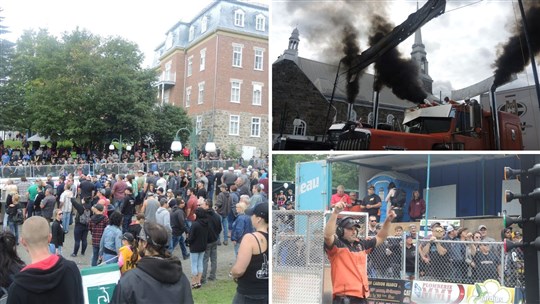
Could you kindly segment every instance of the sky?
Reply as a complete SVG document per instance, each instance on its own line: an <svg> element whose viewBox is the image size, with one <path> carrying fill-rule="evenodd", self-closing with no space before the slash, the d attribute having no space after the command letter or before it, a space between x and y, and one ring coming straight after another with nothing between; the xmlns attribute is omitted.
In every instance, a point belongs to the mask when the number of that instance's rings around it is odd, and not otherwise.
<svg viewBox="0 0 540 304"><path fill-rule="evenodd" d="M4 17L2 25L7 26L11 33L2 37L15 43L24 30L46 28L52 34L59 37L63 32L71 32L78 26L102 37L119 36L136 43L145 55L143 67L149 67L153 61L155 48L161 43L165 41L167 31L179 21L190 21L205 7L212 2L211 0L185 1L159 0L155 1L99 0L88 1L58 0L45 1L41 0L1 0L0 5L0 16Z"/></svg>
<svg viewBox="0 0 540 304"><path fill-rule="evenodd" d="M460 89L477 83L493 75L493 64L496 58L499 45L503 43L510 37L512 28L519 19L519 9L515 0L447 0L446 10L444 14L428 22L422 29L422 39L426 48L430 75L434 81L433 94L437 96L442 90L442 96L448 96L451 90ZM272 63L287 47L291 31L297 26L300 35L299 56L305 58L336 64L343 53L336 51L336 56L329 56L324 51L329 43L340 44L331 41L333 36L339 38L341 34L335 29L342 28L343 20L350 20L358 31L361 51L368 49L367 38L368 19L373 12L386 12L389 21L397 25L405 21L408 15L416 11L417 0L360 0L334 1L330 6L330 1L321 0L295 0L292 7L290 1L272 0L272 24L270 32L271 45L270 58ZM528 72L519 74L517 80L498 89L498 90L535 84L529 65ZM400 44L399 49L404 56L410 57L414 34L409 39ZM419 0L419 6L425 4L426 0Z"/></svg>

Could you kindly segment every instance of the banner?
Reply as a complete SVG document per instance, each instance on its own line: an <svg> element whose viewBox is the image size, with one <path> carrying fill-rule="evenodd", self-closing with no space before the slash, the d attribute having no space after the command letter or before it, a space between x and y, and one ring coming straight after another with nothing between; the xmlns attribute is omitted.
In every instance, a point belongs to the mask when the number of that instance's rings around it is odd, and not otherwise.
<svg viewBox="0 0 540 304"><path fill-rule="evenodd" d="M368 299L368 304L376 304L399 303L410 303L410 299L412 282L408 280L380 279L373 278L372 280L370 277L369 281L370 295Z"/></svg>
<svg viewBox="0 0 540 304"><path fill-rule="evenodd" d="M120 271L117 263L94 267L82 269L81 272L85 304L106 304L111 302L114 290L120 278Z"/></svg>
<svg viewBox="0 0 540 304"><path fill-rule="evenodd" d="M445 303L460 304L458 303L492 304L496 303L501 304L514 304L514 288L508 288L500 285L498 281L494 280L487 280L482 283L476 283L473 285L436 282L413 281L412 292L411 297L412 303L438 303L442 304Z"/></svg>

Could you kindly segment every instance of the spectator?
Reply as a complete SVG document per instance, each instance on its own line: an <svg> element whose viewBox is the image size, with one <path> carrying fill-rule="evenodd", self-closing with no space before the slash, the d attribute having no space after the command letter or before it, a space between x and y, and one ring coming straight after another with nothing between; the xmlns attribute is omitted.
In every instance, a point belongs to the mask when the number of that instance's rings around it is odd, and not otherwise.
<svg viewBox="0 0 540 304"><path fill-rule="evenodd" d="M184 260L187 260L190 256L190 255L186 247L184 235L187 231L186 220L184 210L186 204L184 200L182 199L180 194L178 194L177 198L170 201L169 204L169 208L171 209L170 220L172 232L172 236L170 248L170 252L173 252L177 244L179 244Z"/></svg>
<svg viewBox="0 0 540 304"><path fill-rule="evenodd" d="M268 285L269 267L268 263L269 259L268 248L269 248L268 235L269 204L265 202L258 205L251 209L248 209L247 215L251 216L251 222L256 231L249 236L244 236L241 243L236 261L230 272L230 276L238 282L236 293L233 299L233 303L246 303L250 302L259 303L269 303L268 293L269 291Z"/></svg>
<svg viewBox="0 0 540 304"><path fill-rule="evenodd" d="M162 198L160 201L160 206L156 211L156 223L162 226L166 229L167 232L169 237L169 245L172 239L172 230L170 222L170 213L168 209L169 207L168 203L166 198Z"/></svg>
<svg viewBox="0 0 540 304"><path fill-rule="evenodd" d="M15 275L21 271L25 264L17 254L16 246L18 245L18 239L12 232L8 231L0 231L0 287L8 289L12 282ZM0 288L0 299L4 294Z"/></svg>
<svg viewBox="0 0 540 304"><path fill-rule="evenodd" d="M8 303L39 303L45 301L52 303L84 303L82 280L79 269L74 261L65 260L62 256L56 255L51 255L49 251L48 244L51 237L49 228L49 224L43 217L33 217L26 220L22 227L21 242L29 254L31 259L31 264L23 268L20 273L16 274L12 284L9 289L9 293Z"/></svg>
<svg viewBox="0 0 540 304"><path fill-rule="evenodd" d="M500 282L499 274L501 269L501 262L500 258L498 254L491 250L491 244L484 241L480 243L478 252L474 255L472 264L471 265L473 268L473 276L477 282L484 282L485 280L492 279L496 280Z"/></svg>
<svg viewBox="0 0 540 304"><path fill-rule="evenodd" d="M152 222L144 225L143 229L139 238L139 246L138 251L141 257L137 264L137 267L123 274L114 291L111 303L165 303L170 302L172 298L179 303L193 304L193 300L189 284L189 280L183 272L181 262L175 257L171 256L167 249L169 245L167 233L164 227Z"/></svg>
<svg viewBox="0 0 540 304"><path fill-rule="evenodd" d="M52 193L52 189L48 188L46 188L45 193L45 198L41 201L40 205L42 212L42 216L48 220L50 222L54 219L53 217L53 213L55 206L56 202L56 198ZM69 221L65 221L63 218L63 222L66 223L69 227ZM66 234L67 232L67 227L64 227Z"/></svg>
<svg viewBox="0 0 540 304"><path fill-rule="evenodd" d="M337 190L337 192L331 196L330 205L331 208L333 208L335 204L339 202L343 202L345 203L345 207L344 211L349 211L350 207L352 206L352 202L350 198L345 192L344 186L342 185L338 185Z"/></svg>
<svg viewBox="0 0 540 304"><path fill-rule="evenodd" d="M380 208L382 204L380 197L376 194L375 193L375 188L372 184L368 188L368 193L366 197L362 200L362 204L363 208L367 213L368 211L369 216L375 216L377 222L380 221Z"/></svg>
<svg viewBox="0 0 540 304"><path fill-rule="evenodd" d="M447 282L447 277L450 272L450 263L448 251L448 247L447 243L439 242L444 238L445 230L440 226L436 226L432 231L433 234L427 243L425 243L421 249L423 254L426 259L426 276L433 280L439 280L442 282Z"/></svg>
<svg viewBox="0 0 540 304"><path fill-rule="evenodd" d="M204 255L207 247L209 230L210 230L209 223L208 214L200 205L195 211L195 220L192 225L187 242L190 248L192 278L191 281L191 287L194 289L202 287L202 277L204 269L203 263L204 261ZM202 205L202 202L198 204Z"/></svg>
<svg viewBox="0 0 540 304"><path fill-rule="evenodd" d="M118 265L120 269L122 276L126 272L136 267L136 263L138 260L138 254L137 249L135 245L135 239L133 235L129 232L125 232L122 236L122 247L120 247L118 257Z"/></svg>
<svg viewBox="0 0 540 304"><path fill-rule="evenodd" d="M93 214L89 223L89 230L92 234L92 238L93 254L91 262L91 266L97 266L98 262L98 258L100 257L100 244L103 233L109 221L107 217L103 214L104 210L104 206L100 204L95 204L92 208Z"/></svg>
<svg viewBox="0 0 540 304"><path fill-rule="evenodd" d="M157 209L161 206L160 205L154 193L148 191L147 195L147 199L145 200L141 209L141 212L144 213L146 222L156 222L156 217L155 217Z"/></svg>
<svg viewBox="0 0 540 304"><path fill-rule="evenodd" d="M413 238L411 234L407 232L406 237L405 245L406 259L405 263L406 265L406 271L405 269L406 277L405 279L411 280L414 280L415 269L416 251L416 247L413 242Z"/></svg>
<svg viewBox="0 0 540 304"><path fill-rule="evenodd" d="M142 225L144 225L145 219L144 214L142 213L137 213L134 220L130 223L128 230L128 232L132 233L134 236L138 236L139 235L142 228Z"/></svg>
<svg viewBox="0 0 540 304"><path fill-rule="evenodd" d="M78 211L75 217L74 238L74 248L71 257L76 257L78 253L80 247L82 242L81 255L84 256L87 248L87 241L89 221L90 221L92 212L91 209L91 205L90 198L83 199L82 204L78 202L76 198L72 198L71 201L73 208Z"/></svg>
<svg viewBox="0 0 540 304"><path fill-rule="evenodd" d="M50 244L50 250L51 254L62 255L62 251L63 243L65 239L65 233L62 221L63 213L61 209L55 209L53 215L54 213L54 218L53 222L51 226L51 230L52 238Z"/></svg>
<svg viewBox="0 0 540 304"><path fill-rule="evenodd" d="M203 272L201 281L203 285L207 278L207 273L208 275L208 280L212 281L216 279L217 265L217 246L221 244L219 241L219 236L222 230L221 217L213 210L212 205L212 201L208 199L199 199L200 204L199 206L204 209L207 214L208 218L209 227L208 236L208 240L203 262ZM210 273L208 274L208 264L209 260L211 265Z"/></svg>
<svg viewBox="0 0 540 304"><path fill-rule="evenodd" d="M128 186L125 190L124 200L121 206L120 212L122 213L123 217L123 223L122 228L123 232L127 232L132 219L134 214L135 214L135 208L136 204L135 197L133 194L133 188L129 187Z"/></svg>
<svg viewBox="0 0 540 304"><path fill-rule="evenodd" d="M11 198L11 203L7 204L6 202L7 207L5 213L7 215L7 219L6 223L10 231L15 235L17 246L19 243L19 225L23 223L23 219L22 212L23 206L19 202L20 198L18 194L14 194Z"/></svg>
<svg viewBox="0 0 540 304"><path fill-rule="evenodd" d="M187 199L188 199L186 207L186 224L188 228L188 232L189 232L193 222L195 221L195 210L197 209L198 205L198 200L196 196L193 188L188 188L186 193L187 195Z"/></svg>
<svg viewBox="0 0 540 304"><path fill-rule="evenodd" d="M222 183L219 187L220 193L218 194L215 206L216 208L216 212L220 215L221 219L223 239L223 245L228 245L228 237L229 231L228 216L231 211L232 203L232 198L230 194L227 190L227 185Z"/></svg>
<svg viewBox="0 0 540 304"><path fill-rule="evenodd" d="M116 211L110 215L109 220L108 226L104 229L103 234L100 241L99 248L99 255L106 264L112 264L118 262L118 256L119 250L122 245L121 239L122 235L121 226L123 215Z"/></svg>
<svg viewBox="0 0 540 304"><path fill-rule="evenodd" d="M408 210L411 222L412 221L416 221L422 219L425 213L426 209L426 205L424 199L420 197L420 194L418 190L413 191L413 199L410 201L409 206L409 210Z"/></svg>
<svg viewBox="0 0 540 304"><path fill-rule="evenodd" d="M233 224L231 232L231 240L234 245L235 257L237 257L242 238L247 234L253 232L253 227L251 222L251 218L244 213L247 208L246 203L238 203L235 208L236 208L238 216L237 217Z"/></svg>

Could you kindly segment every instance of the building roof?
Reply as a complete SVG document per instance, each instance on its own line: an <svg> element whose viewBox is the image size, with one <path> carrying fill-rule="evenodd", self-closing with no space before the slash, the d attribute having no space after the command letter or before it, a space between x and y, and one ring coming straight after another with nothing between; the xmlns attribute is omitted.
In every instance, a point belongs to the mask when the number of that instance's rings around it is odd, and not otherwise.
<svg viewBox="0 0 540 304"><path fill-rule="evenodd" d="M166 32L166 39L155 50L155 64L159 58L169 50L176 48L188 48L210 35L219 30L229 31L239 33L243 35L258 37L264 39L268 39L269 18L268 5L232 0L222 0L213 2L206 7L192 20L188 22L179 21ZM239 11L244 14L244 26L235 26L235 12ZM257 18L262 18L264 22L263 30L257 30L256 27ZM203 31L205 22L207 29Z"/></svg>

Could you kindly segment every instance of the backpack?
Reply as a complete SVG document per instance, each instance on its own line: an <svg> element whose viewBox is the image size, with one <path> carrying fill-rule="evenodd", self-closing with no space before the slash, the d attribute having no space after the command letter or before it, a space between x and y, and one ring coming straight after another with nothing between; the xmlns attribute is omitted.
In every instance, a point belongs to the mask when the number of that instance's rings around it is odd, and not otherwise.
<svg viewBox="0 0 540 304"><path fill-rule="evenodd" d="M406 193L404 190L397 188L395 188L395 192L392 198L391 199L391 205L394 207L401 207L401 208L405 205L406 199Z"/></svg>
<svg viewBox="0 0 540 304"><path fill-rule="evenodd" d="M91 216L91 210L85 208L82 214L79 215L79 223L85 225L89 223Z"/></svg>
<svg viewBox="0 0 540 304"><path fill-rule="evenodd" d="M24 221L23 210L21 208L17 208L17 211L14 215L13 213L12 222L15 224L19 225L23 223Z"/></svg>

